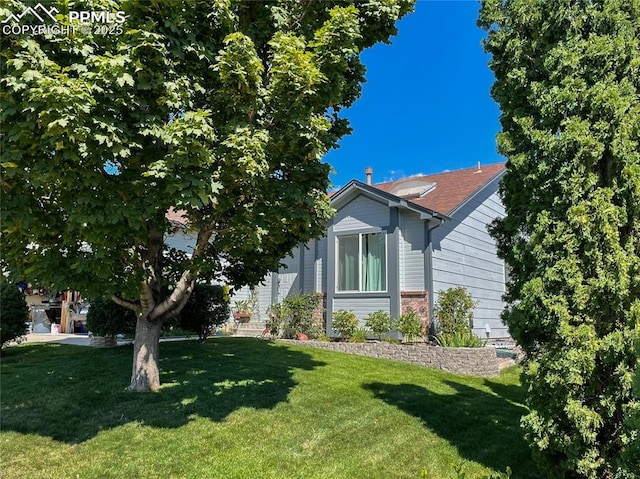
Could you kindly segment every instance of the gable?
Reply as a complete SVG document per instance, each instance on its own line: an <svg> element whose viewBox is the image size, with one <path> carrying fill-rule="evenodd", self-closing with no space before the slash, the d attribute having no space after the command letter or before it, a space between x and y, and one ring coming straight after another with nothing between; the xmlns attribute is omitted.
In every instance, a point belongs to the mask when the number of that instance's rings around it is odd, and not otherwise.
<svg viewBox="0 0 640 479"><path fill-rule="evenodd" d="M381 202L363 195L358 195L339 209L333 220L334 227L334 231L358 230L373 227L388 227L390 220L389 207Z"/></svg>

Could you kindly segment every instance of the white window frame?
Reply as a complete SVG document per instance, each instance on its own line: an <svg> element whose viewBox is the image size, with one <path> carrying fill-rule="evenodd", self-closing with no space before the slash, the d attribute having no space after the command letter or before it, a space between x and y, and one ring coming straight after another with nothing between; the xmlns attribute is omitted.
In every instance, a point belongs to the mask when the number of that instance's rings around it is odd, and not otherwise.
<svg viewBox="0 0 640 479"><path fill-rule="evenodd" d="M389 280L388 273L388 236L384 230L356 232L355 231L343 232L335 236L335 256L334 260L335 284L335 294L352 294L350 293L374 294L387 293ZM364 291L362 288L362 237L366 235L371 235L373 234L382 234L384 239L384 289L377 291ZM339 244L340 238L348 237L351 236L358 236L358 289L356 290L340 290L339 287Z"/></svg>

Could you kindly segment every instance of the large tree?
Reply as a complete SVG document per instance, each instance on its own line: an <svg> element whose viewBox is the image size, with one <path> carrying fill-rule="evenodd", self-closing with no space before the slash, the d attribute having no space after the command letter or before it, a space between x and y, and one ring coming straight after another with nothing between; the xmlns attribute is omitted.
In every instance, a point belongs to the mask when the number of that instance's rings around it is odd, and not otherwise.
<svg viewBox="0 0 640 479"><path fill-rule="evenodd" d="M299 243L321 235L331 211L327 196L329 166L320 159L350 128L339 112L359 98L365 70L358 57L363 49L396 34L395 22L412 9L412 0L322 1L155 0L139 1L96 0L58 3L58 25L69 24L68 11L125 11L126 22L109 33L96 27L53 35L9 34L2 37L2 253L9 270L33 281L53 282L59 287L112 294L115 301L138 312L130 390L145 391L159 388L158 343L162 323L176 315L185 303L199 275L223 277L234 286L256 283ZM169 286L163 276L164 241L172 226L165 216L172 207L183 212L190 228L197 233L197 245L178 282ZM22 2L4 2L3 18L25 11ZM27 14L20 22L37 19Z"/></svg>
<svg viewBox="0 0 640 479"><path fill-rule="evenodd" d="M639 0L572 1L484 0L479 23L489 32L484 46L491 55L490 65L497 79L491 93L502 109L498 149L509 160L500 192L508 215L493 225L492 232L511 270L504 318L511 333L528 355L524 364L530 412L523 420L526 436L552 476L596 478L636 477L640 464L632 464L630 452L639 432L631 429L629 419L638 413L639 403L632 386L639 353L634 346L640 329L640 4Z"/></svg>

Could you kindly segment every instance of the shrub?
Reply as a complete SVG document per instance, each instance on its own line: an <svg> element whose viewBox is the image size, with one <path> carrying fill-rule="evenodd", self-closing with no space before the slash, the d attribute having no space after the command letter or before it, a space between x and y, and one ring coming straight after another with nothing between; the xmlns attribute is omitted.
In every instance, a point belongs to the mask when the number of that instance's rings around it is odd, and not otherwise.
<svg viewBox="0 0 640 479"><path fill-rule="evenodd" d="M321 295L314 293L305 293L287 297L280 303L273 304L269 310L270 324L269 328L271 333L274 337L281 336L285 338L295 338L295 333L301 333L305 334L310 338L314 338L323 332L322 327L314 323L313 313L321 302Z"/></svg>
<svg viewBox="0 0 640 479"><path fill-rule="evenodd" d="M275 303L270 306L268 311L269 321L267 326L272 337L279 337L281 333L282 326L286 319L287 312L285 307L283 303Z"/></svg>
<svg viewBox="0 0 640 479"><path fill-rule="evenodd" d="M337 331L343 339L349 339L354 332L358 326L358 321L355 314L351 311L345 310L339 310L333 314L332 323L333 329Z"/></svg>
<svg viewBox="0 0 640 479"><path fill-rule="evenodd" d="M287 326L292 332L294 336L296 332L307 334L309 337L313 337L313 324L314 322L313 313L319 304L322 297L315 293L307 293L286 297L283 301L288 312L288 319Z"/></svg>
<svg viewBox="0 0 640 479"><path fill-rule="evenodd" d="M162 338L173 337L189 337L193 336L195 332L190 329L184 329L178 325L178 323L174 324L168 323L170 324L163 324L163 326L160 337Z"/></svg>
<svg viewBox="0 0 640 479"><path fill-rule="evenodd" d="M357 328L352 334L349 339L349 342L354 343L362 343L366 342L367 338L368 330L364 328Z"/></svg>
<svg viewBox="0 0 640 479"><path fill-rule="evenodd" d="M436 336L436 342L443 347L470 347L474 348L479 347L483 347L485 343L479 338L469 329L465 330L457 331L449 333L441 333Z"/></svg>
<svg viewBox="0 0 640 479"><path fill-rule="evenodd" d="M387 313L381 310L375 312L368 315L365 320L365 326L378 336L379 341L383 334L387 333L392 329L393 323L391 316Z"/></svg>
<svg viewBox="0 0 640 479"><path fill-rule="evenodd" d="M24 296L17 286L5 281L0 281L0 337L1 345L4 346L8 343L14 340L19 340L27 333L27 322L29 318L29 311Z"/></svg>
<svg viewBox="0 0 640 479"><path fill-rule="evenodd" d="M424 339L422 328L422 324L415 311L411 309L397 319L397 329L402 335L404 340L408 341Z"/></svg>
<svg viewBox="0 0 640 479"><path fill-rule="evenodd" d="M220 285L197 284L180 314L179 327L188 331L192 331L198 334L200 341L205 341L208 336L214 332L216 328L222 325L228 320L230 312L229 304L225 297L224 287Z"/></svg>
<svg viewBox="0 0 640 479"><path fill-rule="evenodd" d="M90 306L87 315L87 329L96 336L114 336L118 334L133 334L135 330L136 320L136 313L129 309L121 306L115 303L108 297L98 297L90 300Z"/></svg>
<svg viewBox="0 0 640 479"><path fill-rule="evenodd" d="M332 339L323 332L321 332L316 338L315 336L315 340L321 342L330 342L331 340Z"/></svg>
<svg viewBox="0 0 640 479"><path fill-rule="evenodd" d="M473 310L477 303L473 300L471 296L464 287L460 286L438 292L438 299L434 308L434 314L438 321L438 333L444 333L448 334L458 332L463 332L473 328Z"/></svg>
<svg viewBox="0 0 640 479"><path fill-rule="evenodd" d="M326 335L325 330L321 325L316 322L314 322L311 326L305 333L306 335L307 333L308 338L311 339L321 340L321 338L326 337L327 341L329 339Z"/></svg>

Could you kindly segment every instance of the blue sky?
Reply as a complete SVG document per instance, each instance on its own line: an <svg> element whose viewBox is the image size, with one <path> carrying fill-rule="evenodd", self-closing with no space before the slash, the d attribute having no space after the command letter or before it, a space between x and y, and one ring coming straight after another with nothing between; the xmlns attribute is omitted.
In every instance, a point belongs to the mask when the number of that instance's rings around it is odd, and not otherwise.
<svg viewBox="0 0 640 479"><path fill-rule="evenodd" d="M483 165L504 160L496 152L495 137L499 130L499 108L489 95L494 78L487 64L489 57L482 51L481 40L485 33L476 26L479 2L472 0L417 0L415 11L398 23L399 32L390 45L380 44L364 52L362 58L367 68L367 82L363 86L362 97L348 110L341 114L350 120L354 132L341 140L339 149L330 151L324 158L336 169L331 178L335 187L343 186L353 178L364 180L364 167L373 166L373 183L424 173L433 173L475 166L479 160Z"/></svg>

